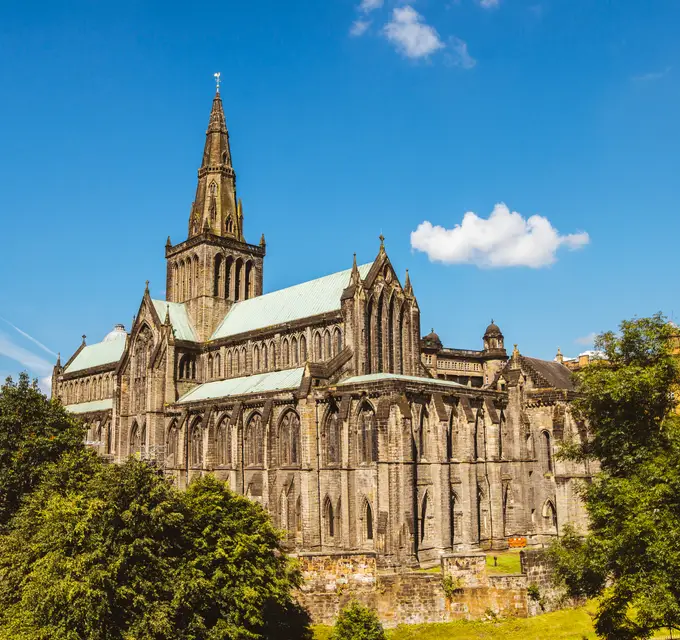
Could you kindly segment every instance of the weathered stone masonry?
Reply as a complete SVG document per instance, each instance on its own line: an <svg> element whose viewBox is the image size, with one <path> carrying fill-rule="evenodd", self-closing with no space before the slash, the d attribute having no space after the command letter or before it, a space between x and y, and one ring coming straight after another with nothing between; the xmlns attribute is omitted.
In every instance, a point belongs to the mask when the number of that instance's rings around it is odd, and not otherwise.
<svg viewBox="0 0 680 640"><path fill-rule="evenodd" d="M586 519L577 494L579 483L590 478L591 468L557 459L554 453L561 440L584 438L586 429L573 418L569 407L574 393L569 372L562 363L525 357L516 348L508 359L501 330L493 321L486 329L481 350L445 348L434 331L421 339L420 309L407 271L402 285L381 241L377 256L367 264L348 263L348 270L279 291L263 294L265 243L247 244L220 94L213 101L195 200L190 209L187 240L165 246L167 300L153 300L147 285L129 334L119 326L102 343L83 344L66 363L56 362L52 393L88 422L88 443L116 463L134 455L152 461L182 488L202 474L213 473L269 510L278 526L287 531L289 550L303 554L367 554L381 571L436 565L444 557L469 550L507 547L509 537L525 537L529 546L555 538L567 521L584 528ZM383 580L385 590L397 593L421 589L397 577Z"/></svg>

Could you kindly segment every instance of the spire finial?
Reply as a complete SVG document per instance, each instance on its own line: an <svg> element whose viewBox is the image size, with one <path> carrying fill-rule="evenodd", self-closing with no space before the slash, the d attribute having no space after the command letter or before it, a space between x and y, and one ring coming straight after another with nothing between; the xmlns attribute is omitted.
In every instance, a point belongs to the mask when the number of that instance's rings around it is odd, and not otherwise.
<svg viewBox="0 0 680 640"><path fill-rule="evenodd" d="M216 91L219 95L220 91L221 77L221 72L217 72L213 74L215 79L216 85Z"/></svg>
<svg viewBox="0 0 680 640"><path fill-rule="evenodd" d="M166 314L164 322L165 325L171 325L170 316L169 304L166 304Z"/></svg>
<svg viewBox="0 0 680 640"><path fill-rule="evenodd" d="M514 358L519 357L520 354L518 349L518 345L516 344L514 344L512 356Z"/></svg>
<svg viewBox="0 0 680 640"><path fill-rule="evenodd" d="M380 244L380 248L383 249L384 249L384 242L385 238L381 231L380 237L379 235Z"/></svg>
<svg viewBox="0 0 680 640"><path fill-rule="evenodd" d="M85 345L86 343L86 336L84 333L82 336L82 344Z"/></svg>
<svg viewBox="0 0 680 640"><path fill-rule="evenodd" d="M145 283L145 293L148 293L149 291L149 280L146 280Z"/></svg>
<svg viewBox="0 0 680 640"><path fill-rule="evenodd" d="M262 233L260 241L260 246L263 247L266 245L265 237L264 233Z"/></svg>
<svg viewBox="0 0 680 640"><path fill-rule="evenodd" d="M491 324L494 324L494 320L495 319L491 318Z"/></svg>
<svg viewBox="0 0 680 640"><path fill-rule="evenodd" d="M404 285L404 290L405 294L410 295L412 294L412 285L410 279L409 271L410 270L406 269L406 273Z"/></svg>

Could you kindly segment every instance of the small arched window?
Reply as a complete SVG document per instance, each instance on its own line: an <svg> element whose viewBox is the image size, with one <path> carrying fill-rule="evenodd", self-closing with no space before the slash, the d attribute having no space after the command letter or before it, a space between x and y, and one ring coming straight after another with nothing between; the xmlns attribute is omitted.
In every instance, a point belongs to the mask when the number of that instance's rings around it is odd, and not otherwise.
<svg viewBox="0 0 680 640"><path fill-rule="evenodd" d="M420 519L420 538L421 544L425 540L427 532L427 528L426 524L428 515L428 493L426 492L422 502L421 508Z"/></svg>
<svg viewBox="0 0 680 640"><path fill-rule="evenodd" d="M180 466L179 453L179 430L176 422L173 421L169 429L166 444L166 451L165 462L166 466L171 468Z"/></svg>
<svg viewBox="0 0 680 640"><path fill-rule="evenodd" d="M366 540L373 540L373 514L372 509L370 503L366 499L364 506L364 524L365 536Z"/></svg>
<svg viewBox="0 0 680 640"><path fill-rule="evenodd" d="M297 414L293 411L287 411L281 420L279 428L279 459L281 465L298 464L300 461L300 420Z"/></svg>
<svg viewBox="0 0 680 640"><path fill-rule="evenodd" d="M330 331L326 330L324 337L324 360L330 360L332 356L332 343Z"/></svg>
<svg viewBox="0 0 680 640"><path fill-rule="evenodd" d="M290 362L289 361L290 357L289 352L289 344L287 338L283 340L282 347L282 366L285 367L289 366Z"/></svg>
<svg viewBox="0 0 680 640"><path fill-rule="evenodd" d="M231 463L231 430L229 424L229 416L226 416L221 419L216 432L216 444L217 464L223 466Z"/></svg>
<svg viewBox="0 0 680 640"><path fill-rule="evenodd" d="M552 472L553 468L552 449L550 435L547 431L543 431L542 434L543 443L544 447L545 465L548 472Z"/></svg>
<svg viewBox="0 0 680 640"><path fill-rule="evenodd" d="M264 435L263 431L262 418L259 413L254 413L250 418L246 427L245 438L246 465L259 465L263 464L263 457Z"/></svg>
<svg viewBox="0 0 680 640"><path fill-rule="evenodd" d="M340 329L336 327L334 331L334 355L338 355L342 350L342 334Z"/></svg>
<svg viewBox="0 0 680 640"><path fill-rule="evenodd" d="M307 350L306 339L304 335L303 334L300 338L300 363L303 363L307 361Z"/></svg>
<svg viewBox="0 0 680 640"><path fill-rule="evenodd" d="M190 463L191 467L202 467L203 463L203 432L201 420L197 419L192 426L190 434Z"/></svg>
<svg viewBox="0 0 680 640"><path fill-rule="evenodd" d="M316 332L313 338L313 357L314 361L319 362L323 360L322 347L322 343L320 333Z"/></svg>
<svg viewBox="0 0 680 640"><path fill-rule="evenodd" d="M262 346L262 367L264 371L268 371L269 370L268 349L266 344Z"/></svg>
<svg viewBox="0 0 680 640"><path fill-rule="evenodd" d="M260 370L260 355L259 348L256 344L253 348L253 370L256 372Z"/></svg>
<svg viewBox="0 0 680 640"><path fill-rule="evenodd" d="M358 445L360 462L375 462L378 458L378 438L375 414L371 406L365 402L360 411L358 417L358 423L359 441Z"/></svg>
<svg viewBox="0 0 680 640"><path fill-rule="evenodd" d="M221 357L219 352L215 354L214 361L214 377L219 378L221 377Z"/></svg>
<svg viewBox="0 0 680 640"><path fill-rule="evenodd" d="M421 459L427 459L430 454L428 450L429 446L428 436L429 422L429 415L426 407L424 405L421 410L420 417L419 439L418 454Z"/></svg>
<svg viewBox="0 0 680 640"><path fill-rule="evenodd" d="M291 338L291 363L295 365L299 364L298 363L298 343L296 337Z"/></svg>
<svg viewBox="0 0 680 640"><path fill-rule="evenodd" d="M334 512L332 503L329 497L327 495L324 502L324 511L325 529L326 537L330 539L334 539L335 529Z"/></svg>
<svg viewBox="0 0 680 640"><path fill-rule="evenodd" d="M341 420L338 410L333 410L327 415L325 427L325 456L327 465L338 465L341 461Z"/></svg>

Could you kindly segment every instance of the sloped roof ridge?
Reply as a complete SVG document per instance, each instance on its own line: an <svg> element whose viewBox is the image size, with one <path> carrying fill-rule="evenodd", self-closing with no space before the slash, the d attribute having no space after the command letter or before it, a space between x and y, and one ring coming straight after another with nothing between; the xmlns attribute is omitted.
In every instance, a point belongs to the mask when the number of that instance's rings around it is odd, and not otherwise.
<svg viewBox="0 0 680 640"><path fill-rule="evenodd" d="M245 300L237 302L232 306L209 339L213 340L269 327L326 313L340 310L342 293L348 285L352 269L346 269ZM358 267L361 277L365 278L373 263L371 262Z"/></svg>

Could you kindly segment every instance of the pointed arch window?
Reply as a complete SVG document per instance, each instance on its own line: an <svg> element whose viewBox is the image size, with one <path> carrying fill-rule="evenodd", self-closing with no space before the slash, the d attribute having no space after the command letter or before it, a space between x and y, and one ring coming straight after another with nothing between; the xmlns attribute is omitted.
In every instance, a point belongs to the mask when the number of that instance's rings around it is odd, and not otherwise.
<svg viewBox="0 0 680 640"><path fill-rule="evenodd" d="M372 317L373 311L373 299L371 298L368 303L367 307L365 323L365 334L366 356L366 366L365 364L366 373L369 374L373 372L372 354L373 326L372 328L373 321Z"/></svg>
<svg viewBox="0 0 680 640"><path fill-rule="evenodd" d="M263 465L263 457L264 435L261 415L255 412L250 418L247 424L245 435L246 466Z"/></svg>
<svg viewBox="0 0 680 640"><path fill-rule="evenodd" d="M306 339L304 335L303 334L300 338L300 363L303 363L307 361L307 348Z"/></svg>
<svg viewBox="0 0 680 640"><path fill-rule="evenodd" d="M225 231L230 234L233 234L234 230L234 225L232 216L230 214L227 219L225 225Z"/></svg>
<svg viewBox="0 0 680 640"><path fill-rule="evenodd" d="M394 317L396 300L396 296L393 295L390 303L388 303L387 336L387 354L388 358L387 367L388 372L393 373L395 369L394 368Z"/></svg>
<svg viewBox="0 0 680 640"><path fill-rule="evenodd" d="M227 354L227 366L226 377L232 377L233 373L233 353L230 349Z"/></svg>
<svg viewBox="0 0 680 640"><path fill-rule="evenodd" d="M224 277L224 262L223 258L221 254L217 254L215 258L214 265L214 276L213 295L218 298L222 293L224 287L223 283Z"/></svg>
<svg viewBox="0 0 680 640"><path fill-rule="evenodd" d="M296 337L291 338L291 363L297 366L299 360L298 355L298 343Z"/></svg>
<svg viewBox="0 0 680 640"><path fill-rule="evenodd" d="M289 343L287 338L284 338L282 345L282 365L284 368L290 365L289 359L290 361Z"/></svg>
<svg viewBox="0 0 680 640"><path fill-rule="evenodd" d="M234 300L238 301L242 299L241 291L243 279L243 262L240 258L236 260L234 268Z"/></svg>
<svg viewBox="0 0 680 640"><path fill-rule="evenodd" d="M169 429L166 444L166 450L165 463L166 467L172 468L180 466L179 453L179 430L176 422L173 421Z"/></svg>
<svg viewBox="0 0 680 640"><path fill-rule="evenodd" d="M373 527L373 512L370 503L365 499L364 508L364 527L365 539L368 541L372 541L374 536Z"/></svg>
<svg viewBox="0 0 680 640"><path fill-rule="evenodd" d="M423 543L427 536L427 530L428 504L429 499L428 492L426 492L423 498L421 506L420 521L420 542Z"/></svg>
<svg viewBox="0 0 680 640"><path fill-rule="evenodd" d="M203 464L203 432L202 423L200 418L193 423L190 434L190 465L194 468L200 468Z"/></svg>
<svg viewBox="0 0 680 640"><path fill-rule="evenodd" d="M553 465L552 450L550 434L546 431L542 431L542 438L544 450L544 461L545 467L548 472L553 472Z"/></svg>
<svg viewBox="0 0 680 640"><path fill-rule="evenodd" d="M224 297L229 300L233 299L232 288L232 275L234 262L232 257L228 256L225 262L224 293Z"/></svg>
<svg viewBox="0 0 680 640"><path fill-rule="evenodd" d="M231 433L231 429L229 425L229 416L227 415L221 419L216 432L216 452L217 464L220 466L230 465L232 456L231 453L232 446Z"/></svg>
<svg viewBox="0 0 680 640"><path fill-rule="evenodd" d="M331 466L340 464L341 460L341 427L342 427L339 410L333 410L328 413L325 424L324 437L325 435L325 458L326 464Z"/></svg>
<svg viewBox="0 0 680 640"><path fill-rule="evenodd" d="M334 349L333 356L337 355L341 352L343 347L342 342L342 332L337 326L334 331L334 335L333 340Z"/></svg>
<svg viewBox="0 0 680 640"><path fill-rule="evenodd" d="M141 455L141 432L139 427L137 423L133 422L132 428L130 434L130 455L137 456Z"/></svg>
<svg viewBox="0 0 680 640"><path fill-rule="evenodd" d="M420 414L419 443L418 451L420 459L427 459L430 454L428 450L429 446L428 438L429 420L429 414L426 407L423 406Z"/></svg>
<svg viewBox="0 0 680 640"><path fill-rule="evenodd" d="M245 265L245 299L253 297L253 266L251 262L247 261Z"/></svg>
<svg viewBox="0 0 680 640"><path fill-rule="evenodd" d="M218 351L215 355L214 360L214 377L219 378L221 377L221 357L219 352Z"/></svg>
<svg viewBox="0 0 680 640"><path fill-rule="evenodd" d="M268 350L267 346L266 344L262 346L262 367L265 372L269 369Z"/></svg>
<svg viewBox="0 0 680 640"><path fill-rule="evenodd" d="M277 366L276 353L276 348L275 343L271 342L269 347L270 365L272 370L275 370Z"/></svg>
<svg viewBox="0 0 680 640"><path fill-rule="evenodd" d="M325 530L326 538L330 540L334 539L335 533L335 519L333 506L330 499L327 495L324 502L324 506L323 513L324 511Z"/></svg>
<svg viewBox="0 0 680 640"><path fill-rule="evenodd" d="M282 466L300 464L300 419L296 412L291 410L286 412L281 420L279 428L279 461Z"/></svg>
<svg viewBox="0 0 680 640"><path fill-rule="evenodd" d="M319 362L323 360L322 347L322 343L320 334L316 331L313 338L313 358L315 362Z"/></svg>
<svg viewBox="0 0 680 640"><path fill-rule="evenodd" d="M260 355L259 348L256 344L253 348L253 370L257 372L258 371L260 370Z"/></svg>
<svg viewBox="0 0 680 640"><path fill-rule="evenodd" d="M365 402L360 411L358 417L359 445L359 458L360 462L368 463L377 461L378 457L378 439L376 419L375 413L369 404Z"/></svg>

